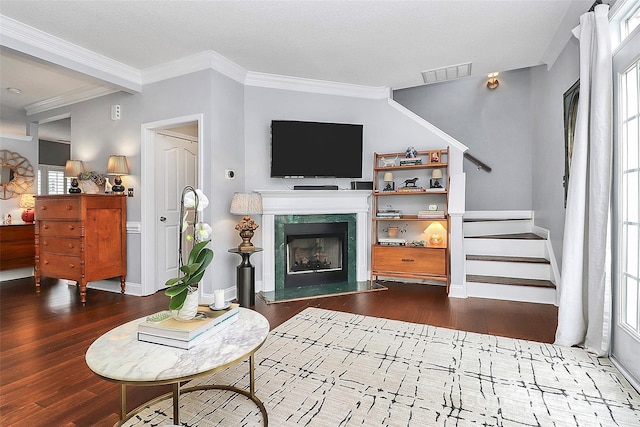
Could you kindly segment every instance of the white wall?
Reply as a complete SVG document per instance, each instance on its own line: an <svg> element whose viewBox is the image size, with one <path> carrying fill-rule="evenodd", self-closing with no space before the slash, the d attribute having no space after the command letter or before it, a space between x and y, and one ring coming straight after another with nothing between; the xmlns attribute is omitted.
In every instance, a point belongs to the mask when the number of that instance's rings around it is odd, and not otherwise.
<svg viewBox="0 0 640 427"><path fill-rule="evenodd" d="M489 173L478 169L466 159L463 167L466 174L466 210L530 210L532 206L532 163L534 139L533 133L531 69L524 69L501 73L498 79L500 83L498 89L490 90L486 87L487 79L474 77L394 91L393 97L398 102L469 147L468 153L489 165L493 170Z"/></svg>

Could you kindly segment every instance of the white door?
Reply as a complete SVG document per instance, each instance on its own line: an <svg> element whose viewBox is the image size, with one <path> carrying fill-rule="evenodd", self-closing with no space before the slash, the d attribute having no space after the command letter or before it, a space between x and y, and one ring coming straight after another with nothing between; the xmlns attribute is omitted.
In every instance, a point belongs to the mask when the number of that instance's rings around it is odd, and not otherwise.
<svg viewBox="0 0 640 427"><path fill-rule="evenodd" d="M188 137L173 136L158 132L155 139L155 201L157 245L156 250L156 262L158 287L162 288L167 280L178 275L178 251L179 225L181 221L179 217L181 193L184 187L190 185L197 189L198 165L198 145L197 141Z"/></svg>
<svg viewBox="0 0 640 427"><path fill-rule="evenodd" d="M613 250L616 269L613 285L613 301L612 356L640 385L640 364L637 359L640 351L640 164L640 32L636 32L613 57L614 84L614 120L615 167L614 208L616 229Z"/></svg>

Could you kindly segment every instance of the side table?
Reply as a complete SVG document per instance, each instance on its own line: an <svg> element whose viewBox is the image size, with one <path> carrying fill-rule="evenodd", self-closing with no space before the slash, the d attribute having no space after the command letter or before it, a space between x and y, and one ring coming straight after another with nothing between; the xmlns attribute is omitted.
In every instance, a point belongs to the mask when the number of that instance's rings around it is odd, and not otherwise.
<svg viewBox="0 0 640 427"><path fill-rule="evenodd" d="M262 248L255 247L251 250L240 250L236 247L228 250L228 252L238 254L243 258L241 264L237 266L237 298L238 302L241 307L250 307L255 305L255 268L250 261L250 256L255 253L263 251Z"/></svg>

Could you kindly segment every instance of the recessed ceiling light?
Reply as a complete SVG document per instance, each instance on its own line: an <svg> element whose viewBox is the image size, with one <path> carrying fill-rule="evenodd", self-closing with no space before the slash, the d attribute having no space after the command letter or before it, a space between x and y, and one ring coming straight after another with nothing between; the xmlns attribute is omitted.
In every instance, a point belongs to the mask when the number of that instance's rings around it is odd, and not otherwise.
<svg viewBox="0 0 640 427"><path fill-rule="evenodd" d="M13 87L8 87L7 90L8 91L11 93L15 94L19 94L23 91L21 89Z"/></svg>

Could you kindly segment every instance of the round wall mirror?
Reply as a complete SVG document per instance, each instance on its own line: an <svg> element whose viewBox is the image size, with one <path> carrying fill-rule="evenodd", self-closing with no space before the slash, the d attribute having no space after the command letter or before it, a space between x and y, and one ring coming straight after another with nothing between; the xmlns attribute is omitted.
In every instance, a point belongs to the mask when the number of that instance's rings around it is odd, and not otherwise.
<svg viewBox="0 0 640 427"><path fill-rule="evenodd" d="M29 161L18 153L7 150L0 150L0 199L7 200L27 192L34 182L35 176L33 168Z"/></svg>

